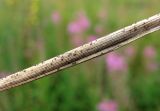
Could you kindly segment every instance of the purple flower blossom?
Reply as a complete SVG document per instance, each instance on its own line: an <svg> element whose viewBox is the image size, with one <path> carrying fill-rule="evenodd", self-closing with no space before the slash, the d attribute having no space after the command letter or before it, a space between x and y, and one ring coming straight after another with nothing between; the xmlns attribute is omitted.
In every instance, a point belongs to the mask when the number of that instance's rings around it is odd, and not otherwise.
<svg viewBox="0 0 160 111"><path fill-rule="evenodd" d="M155 62L149 62L146 64L146 68L150 71L156 71L158 68L158 64Z"/></svg>
<svg viewBox="0 0 160 111"><path fill-rule="evenodd" d="M60 13L57 11L56 11L52 13L52 20L54 24L58 24L60 22L61 18Z"/></svg>
<svg viewBox="0 0 160 111"><path fill-rule="evenodd" d="M79 16L77 21L80 27L85 30L89 28L90 26L90 22L87 16L83 13L79 13Z"/></svg>
<svg viewBox="0 0 160 111"><path fill-rule="evenodd" d="M90 25L89 19L87 17L84 13L79 13L78 16L78 18L77 18L73 21L70 23L69 22L68 28L68 32L71 34L78 34L82 33L88 29Z"/></svg>
<svg viewBox="0 0 160 111"><path fill-rule="evenodd" d="M102 34L104 31L103 26L99 24L100 25L95 26L95 32L98 34Z"/></svg>
<svg viewBox="0 0 160 111"><path fill-rule="evenodd" d="M127 71L127 67L128 69L127 64L124 57L118 54L118 53L113 52L106 55L106 62L107 68L109 71L110 72L114 72L123 71L121 72Z"/></svg>
<svg viewBox="0 0 160 111"><path fill-rule="evenodd" d="M148 71L156 71L158 68L158 63L155 61L157 53L155 47L151 46L146 46L144 50L144 53L143 53L145 57L145 61L143 62L145 62L145 66Z"/></svg>
<svg viewBox="0 0 160 111"><path fill-rule="evenodd" d="M118 111L118 106L116 102L112 101L106 101L104 100L98 104L98 111Z"/></svg>
<svg viewBox="0 0 160 111"><path fill-rule="evenodd" d="M83 40L81 36L71 36L71 40L73 45L75 46L79 46L83 44Z"/></svg>
<svg viewBox="0 0 160 111"><path fill-rule="evenodd" d="M72 22L68 25L68 30L70 34L77 34L82 32L82 30L78 23L74 21Z"/></svg>
<svg viewBox="0 0 160 111"><path fill-rule="evenodd" d="M130 57L134 57L136 53L136 51L134 47L132 46L130 46L126 48L124 52L126 56Z"/></svg>
<svg viewBox="0 0 160 111"><path fill-rule="evenodd" d="M97 39L97 37L93 35L92 35L87 38L87 42L89 42L93 41Z"/></svg>
<svg viewBox="0 0 160 111"><path fill-rule="evenodd" d="M147 58L152 59L156 57L156 49L152 46L147 46L146 48L145 46L144 52L144 56Z"/></svg>
<svg viewBox="0 0 160 111"><path fill-rule="evenodd" d="M11 74L12 73L0 72L0 78L3 78Z"/></svg>
<svg viewBox="0 0 160 111"><path fill-rule="evenodd" d="M106 20L107 16L107 12L106 9L101 9L98 14L100 20Z"/></svg>

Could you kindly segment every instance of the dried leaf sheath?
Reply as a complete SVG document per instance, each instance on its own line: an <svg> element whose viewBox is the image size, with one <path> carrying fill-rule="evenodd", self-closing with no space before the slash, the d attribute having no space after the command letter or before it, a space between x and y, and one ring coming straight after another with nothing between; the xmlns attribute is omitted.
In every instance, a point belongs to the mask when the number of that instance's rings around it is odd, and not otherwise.
<svg viewBox="0 0 160 111"><path fill-rule="evenodd" d="M132 25L119 30L108 35L91 42L67 52L63 54L48 60L36 65L19 72L13 74L4 78L0 79L0 91L2 91L13 87L18 86L31 81L38 79L42 77L56 72L65 68L70 67L83 62L99 56L111 51L112 51L133 41L147 34L151 33L160 29L160 14L158 14L154 16L136 23Z"/></svg>

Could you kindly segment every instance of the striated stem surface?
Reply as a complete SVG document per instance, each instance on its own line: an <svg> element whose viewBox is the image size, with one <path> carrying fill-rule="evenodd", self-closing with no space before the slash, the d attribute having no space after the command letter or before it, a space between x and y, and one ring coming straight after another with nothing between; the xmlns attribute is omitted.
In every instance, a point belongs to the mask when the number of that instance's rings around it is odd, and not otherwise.
<svg viewBox="0 0 160 111"><path fill-rule="evenodd" d="M106 36L100 38L94 41L90 42L72 50L43 62L36 65L23 70L10 75L6 77L0 79L0 91L6 90L32 81L56 72L69 67L74 66L77 64L81 63L99 56L103 55L107 53L123 46L137 39L142 37L147 34L151 33L160 29L160 13L156 15L151 17L147 19L145 19L132 25L119 30L112 33Z"/></svg>

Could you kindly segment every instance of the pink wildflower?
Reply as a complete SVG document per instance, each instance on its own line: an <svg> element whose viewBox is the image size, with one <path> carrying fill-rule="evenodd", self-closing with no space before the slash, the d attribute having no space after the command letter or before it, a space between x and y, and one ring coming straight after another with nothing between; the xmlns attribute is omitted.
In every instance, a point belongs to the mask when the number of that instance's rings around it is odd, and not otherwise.
<svg viewBox="0 0 160 111"><path fill-rule="evenodd" d="M150 71L156 71L158 68L158 64L154 62L149 62L146 64L146 68Z"/></svg>
<svg viewBox="0 0 160 111"><path fill-rule="evenodd" d="M106 20L107 16L107 12L106 9L101 9L98 14L100 20Z"/></svg>
<svg viewBox="0 0 160 111"><path fill-rule="evenodd" d="M93 41L97 39L96 36L92 35L87 38L87 42L89 42Z"/></svg>
<svg viewBox="0 0 160 111"><path fill-rule="evenodd" d="M148 58L152 59L156 57L156 51L154 47L152 46L148 46L146 47L145 47L144 51L144 55L147 59Z"/></svg>
<svg viewBox="0 0 160 111"><path fill-rule="evenodd" d="M75 46L79 46L83 44L83 38L82 40L81 36L72 36L71 39L73 45Z"/></svg>
<svg viewBox="0 0 160 111"><path fill-rule="evenodd" d="M77 34L82 32L82 30L80 26L78 25L80 24L76 24L78 23L74 21L72 22L68 25L68 31L72 34Z"/></svg>
<svg viewBox="0 0 160 111"><path fill-rule="evenodd" d="M90 22L87 16L83 13L79 13L79 17L78 17L77 21L81 28L85 30L89 28L90 24Z"/></svg>
<svg viewBox="0 0 160 111"><path fill-rule="evenodd" d="M158 69L158 65L156 61L156 57L157 53L155 47L151 46L146 46L144 50L145 61L143 62L145 62L145 66L148 71L156 71Z"/></svg>
<svg viewBox="0 0 160 111"><path fill-rule="evenodd" d="M107 54L106 59L106 63L107 67L110 72L125 71L126 71L128 67L127 68L127 64L124 57L114 52Z"/></svg>
<svg viewBox="0 0 160 111"><path fill-rule="evenodd" d="M52 20L54 24L58 24L60 22L61 18L60 13L57 11L56 11L52 13Z"/></svg>
<svg viewBox="0 0 160 111"><path fill-rule="evenodd" d="M105 101L100 102L98 106L98 111L118 111L118 107L116 102L112 101L107 101L103 100Z"/></svg>
<svg viewBox="0 0 160 111"><path fill-rule="evenodd" d="M125 52L126 56L131 57L135 56L136 52L135 48L132 46L130 46L126 48L124 54Z"/></svg>
<svg viewBox="0 0 160 111"><path fill-rule="evenodd" d="M90 25L90 24L89 20L85 14L81 13L77 16L79 17L77 18L73 21L70 23L69 22L68 28L68 32L71 34L78 34L82 33L88 29Z"/></svg>
<svg viewBox="0 0 160 111"><path fill-rule="evenodd" d="M95 31L97 34L101 34L105 31L104 30L102 25L99 25L95 26Z"/></svg>

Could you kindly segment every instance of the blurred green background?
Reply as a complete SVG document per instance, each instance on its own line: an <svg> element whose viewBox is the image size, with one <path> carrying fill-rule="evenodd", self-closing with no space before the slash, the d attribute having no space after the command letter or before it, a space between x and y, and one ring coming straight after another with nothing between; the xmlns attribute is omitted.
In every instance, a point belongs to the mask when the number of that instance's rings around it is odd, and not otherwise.
<svg viewBox="0 0 160 111"><path fill-rule="evenodd" d="M19 87L8 90L9 91L0 92L0 111L160 111L160 68L160 45L159 40L160 32L155 32L155 33L148 35L141 39L124 47L113 53L108 54L87 62L41 79ZM87 42L103 36L121 28L158 13L160 9L159 4L159 0L58 0L0 0L0 77L4 76L23 69L55 56Z"/></svg>

